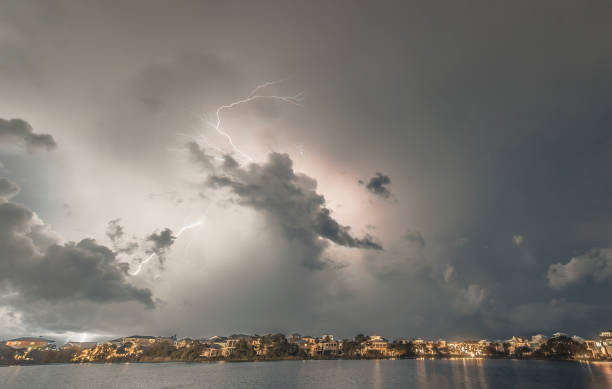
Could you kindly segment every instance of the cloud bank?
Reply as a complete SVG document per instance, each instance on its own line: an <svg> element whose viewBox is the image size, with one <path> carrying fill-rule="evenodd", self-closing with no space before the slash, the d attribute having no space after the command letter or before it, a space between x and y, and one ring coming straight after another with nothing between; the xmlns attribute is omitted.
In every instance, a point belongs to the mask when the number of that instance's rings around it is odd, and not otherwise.
<svg viewBox="0 0 612 389"><path fill-rule="evenodd" d="M575 257L565 264L560 263L550 264L547 275L549 286L554 289L562 289L571 285L578 284L588 280L593 280L599 282L612 277L612 249L608 248L596 248L587 252L580 256Z"/></svg>
<svg viewBox="0 0 612 389"><path fill-rule="evenodd" d="M40 149L44 149L48 151L56 149L57 145L53 137L48 134L41 134L35 133L31 125L25 120L17 118L8 120L0 118L0 141L12 143L24 148L30 152Z"/></svg>
<svg viewBox="0 0 612 389"><path fill-rule="evenodd" d="M93 239L84 239L77 243L72 242L64 243L29 209L19 204L4 200L0 204L0 285L9 291L17 291L29 302L45 301L50 302L67 302L84 300L97 303L136 301L148 307L154 307L151 290L134 287L127 281L127 264L118 263L115 253L111 249L99 244Z"/></svg>

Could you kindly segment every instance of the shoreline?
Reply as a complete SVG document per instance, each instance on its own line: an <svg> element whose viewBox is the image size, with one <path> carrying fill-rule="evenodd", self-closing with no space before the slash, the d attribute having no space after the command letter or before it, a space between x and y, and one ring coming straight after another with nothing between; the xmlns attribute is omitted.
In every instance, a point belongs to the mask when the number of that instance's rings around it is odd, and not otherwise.
<svg viewBox="0 0 612 389"><path fill-rule="evenodd" d="M228 359L191 361L175 360L127 361L102 361L80 362L60 362L42 363L36 362L28 363L0 364L0 367L6 367L19 366L17 367L30 366L61 365L97 365L120 364L124 365L135 364L203 364L226 363L244 363L261 362L310 361L405 361L409 360L420 361L453 361L466 360L470 361L499 360L532 362L564 362L587 363L612 363L612 360L563 359L529 358L493 358L471 357L451 357L449 358L292 358L270 359Z"/></svg>

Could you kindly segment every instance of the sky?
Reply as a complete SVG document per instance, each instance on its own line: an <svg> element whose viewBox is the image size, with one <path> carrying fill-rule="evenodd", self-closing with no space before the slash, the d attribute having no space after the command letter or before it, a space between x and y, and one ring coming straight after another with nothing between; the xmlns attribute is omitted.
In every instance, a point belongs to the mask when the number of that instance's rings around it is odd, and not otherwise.
<svg viewBox="0 0 612 389"><path fill-rule="evenodd" d="M332 333L342 337L376 333L392 338L498 339L560 331L587 337L612 326L612 118L609 107L612 100L612 6L606 1L429 2L291 1L8 1L0 6L0 338L39 334L85 340L137 333L199 337L237 333Z"/></svg>

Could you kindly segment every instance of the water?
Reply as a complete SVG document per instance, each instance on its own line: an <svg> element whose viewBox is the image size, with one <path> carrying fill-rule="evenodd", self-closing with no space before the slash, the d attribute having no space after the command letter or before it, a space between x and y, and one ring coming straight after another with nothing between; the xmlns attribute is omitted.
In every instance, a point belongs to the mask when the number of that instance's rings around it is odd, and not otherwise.
<svg viewBox="0 0 612 389"><path fill-rule="evenodd" d="M297 361L222 363L101 364L20 366L0 367L0 389L23 388L43 388L58 389L87 388L327 388L336 389L359 388L436 388L521 388L612 388L612 363L586 363L541 361L482 360L340 360L336 361Z"/></svg>

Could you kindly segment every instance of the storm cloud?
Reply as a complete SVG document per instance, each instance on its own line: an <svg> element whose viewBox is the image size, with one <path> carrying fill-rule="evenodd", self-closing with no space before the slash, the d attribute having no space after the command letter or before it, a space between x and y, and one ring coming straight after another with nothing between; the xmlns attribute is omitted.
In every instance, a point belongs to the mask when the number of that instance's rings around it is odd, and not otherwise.
<svg viewBox="0 0 612 389"><path fill-rule="evenodd" d="M0 142L8 142L22 147L31 152L40 149L44 149L48 151L56 149L57 145L53 137L49 134L43 134L35 133L31 125L25 120L17 118L8 120L0 118Z"/></svg>
<svg viewBox="0 0 612 389"><path fill-rule="evenodd" d="M127 281L127 265L118 262L113 251L91 239L84 239L77 243L72 242L62 243L54 233L28 208L12 202L5 201L0 204L0 283L6 290L19 292L29 302L43 301L54 302L67 302L77 300L85 300L96 303L103 303L137 301L148 307L154 307L151 290L136 288Z"/></svg>
<svg viewBox="0 0 612 389"><path fill-rule="evenodd" d="M376 195L386 199L391 198L392 194L388 187L391 183L391 180L389 176L377 172L375 176L370 178L367 182L360 180L359 183L365 186L368 191Z"/></svg>
<svg viewBox="0 0 612 389"><path fill-rule="evenodd" d="M172 232L168 227L158 232L153 233L146 237L146 243L148 243L148 246L146 250L146 254L156 254L159 260L163 263L166 259L166 255L176 239Z"/></svg>
<svg viewBox="0 0 612 389"><path fill-rule="evenodd" d="M262 164L252 163L244 170L230 163L224 175L211 175L207 183L214 188L229 188L236 196L239 204L252 207L263 212L279 223L287 239L303 246L306 250L301 259L302 264L311 268L320 268L325 264L320 257L328 244L322 238L341 246L366 249L382 250L382 246L367 234L360 238L354 237L350 231L350 227L341 225L332 217L331 212L326 206L325 198L316 192L317 181L306 175L294 172L292 160L287 154L270 153L267 162Z"/></svg>
<svg viewBox="0 0 612 389"><path fill-rule="evenodd" d="M212 161L212 157L206 154L205 150L200 147L196 141L191 141L184 144L188 152L190 161L194 163L199 166L203 170L207 170L211 171L214 170L214 165Z"/></svg>

